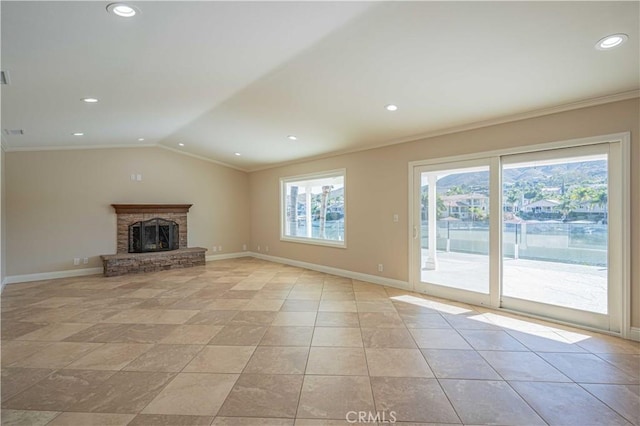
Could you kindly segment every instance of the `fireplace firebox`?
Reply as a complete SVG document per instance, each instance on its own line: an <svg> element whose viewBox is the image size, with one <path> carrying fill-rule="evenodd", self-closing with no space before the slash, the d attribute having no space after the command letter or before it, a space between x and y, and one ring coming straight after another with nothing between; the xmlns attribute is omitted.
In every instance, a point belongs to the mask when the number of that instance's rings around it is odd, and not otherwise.
<svg viewBox="0 0 640 426"><path fill-rule="evenodd" d="M129 226L129 253L134 253L153 252L175 250L179 248L179 227L176 222L160 218L154 218L149 220L136 222Z"/></svg>

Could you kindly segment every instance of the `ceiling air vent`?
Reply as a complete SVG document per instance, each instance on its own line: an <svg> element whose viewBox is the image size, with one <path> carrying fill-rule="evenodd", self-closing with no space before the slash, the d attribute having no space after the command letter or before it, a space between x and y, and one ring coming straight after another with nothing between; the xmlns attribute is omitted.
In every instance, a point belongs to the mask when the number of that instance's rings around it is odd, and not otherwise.
<svg viewBox="0 0 640 426"><path fill-rule="evenodd" d="M13 136L24 135L24 130L20 129L5 129L4 128L3 133L8 136Z"/></svg>
<svg viewBox="0 0 640 426"><path fill-rule="evenodd" d="M0 71L0 84L4 85L8 85L9 83L9 75L7 71Z"/></svg>

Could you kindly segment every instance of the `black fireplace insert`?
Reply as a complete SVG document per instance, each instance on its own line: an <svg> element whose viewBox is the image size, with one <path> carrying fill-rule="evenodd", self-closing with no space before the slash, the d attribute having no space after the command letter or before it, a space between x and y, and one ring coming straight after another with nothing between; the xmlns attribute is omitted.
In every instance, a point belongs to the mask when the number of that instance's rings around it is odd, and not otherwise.
<svg viewBox="0 0 640 426"><path fill-rule="evenodd" d="M129 253L135 253L165 251L174 250L179 248L179 235L178 233L179 227L176 222L167 220L160 218L154 218L146 221L142 221L129 225Z"/></svg>

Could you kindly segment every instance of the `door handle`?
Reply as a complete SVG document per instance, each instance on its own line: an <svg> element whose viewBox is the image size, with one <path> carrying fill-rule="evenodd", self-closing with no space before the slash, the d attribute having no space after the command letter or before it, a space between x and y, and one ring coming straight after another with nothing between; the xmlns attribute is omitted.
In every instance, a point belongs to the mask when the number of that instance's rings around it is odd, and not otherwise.
<svg viewBox="0 0 640 426"><path fill-rule="evenodd" d="M417 228L414 224L413 229L413 239L416 239L418 234L417 229Z"/></svg>

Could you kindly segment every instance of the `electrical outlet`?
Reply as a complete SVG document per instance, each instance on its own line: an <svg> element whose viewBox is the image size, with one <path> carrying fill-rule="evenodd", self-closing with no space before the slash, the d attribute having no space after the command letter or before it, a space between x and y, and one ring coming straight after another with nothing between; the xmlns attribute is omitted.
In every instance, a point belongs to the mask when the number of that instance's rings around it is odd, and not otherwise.
<svg viewBox="0 0 640 426"><path fill-rule="evenodd" d="M83 260L83 264L88 264L88 257L84 257Z"/></svg>
<svg viewBox="0 0 640 426"><path fill-rule="evenodd" d="M217 246L213 246L213 252L216 252L217 250Z"/></svg>
<svg viewBox="0 0 640 426"><path fill-rule="evenodd" d="M269 246L267 246L269 245L265 246L265 252L269 252Z"/></svg>
<svg viewBox="0 0 640 426"><path fill-rule="evenodd" d="M261 250L260 245L257 245L257 251L260 252Z"/></svg>
<svg viewBox="0 0 640 426"><path fill-rule="evenodd" d="M242 250L245 251L247 250L247 245L245 244L242 245Z"/></svg>
<svg viewBox="0 0 640 426"><path fill-rule="evenodd" d="M383 264L378 264L378 272L383 272L384 268Z"/></svg>
<svg viewBox="0 0 640 426"><path fill-rule="evenodd" d="M394 214L393 217L393 222L396 223L399 221L399 216L398 214Z"/></svg>
<svg viewBox="0 0 640 426"><path fill-rule="evenodd" d="M218 251L221 251L219 252L223 251L223 249L221 245L219 246L218 247Z"/></svg>
<svg viewBox="0 0 640 426"><path fill-rule="evenodd" d="M142 174L137 174L136 177L136 181L142 181Z"/></svg>
<svg viewBox="0 0 640 426"><path fill-rule="evenodd" d="M74 258L73 261L73 265L76 266L80 264L80 258Z"/></svg>
<svg viewBox="0 0 640 426"><path fill-rule="evenodd" d="M133 181L137 180L136 179L136 175L135 174L131 174L130 176L130 180Z"/></svg>

